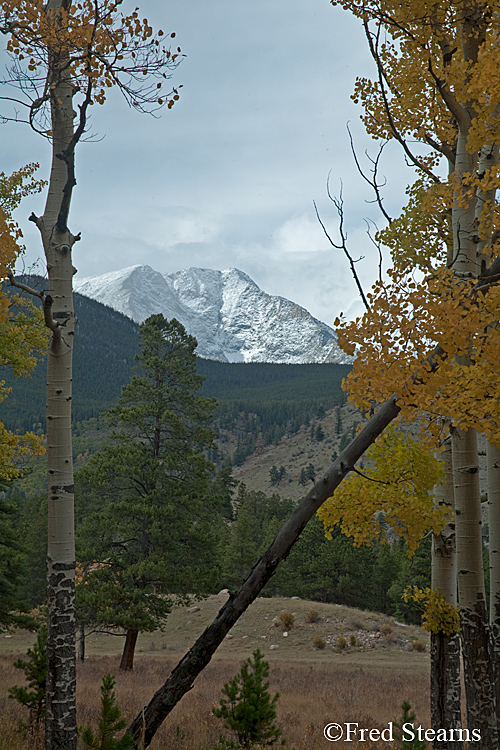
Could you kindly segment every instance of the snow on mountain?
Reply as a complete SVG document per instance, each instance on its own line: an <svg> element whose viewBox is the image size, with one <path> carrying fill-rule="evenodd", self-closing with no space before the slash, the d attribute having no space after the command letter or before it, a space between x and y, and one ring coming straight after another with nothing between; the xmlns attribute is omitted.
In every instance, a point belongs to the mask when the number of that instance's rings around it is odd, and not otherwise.
<svg viewBox="0 0 500 750"><path fill-rule="evenodd" d="M319 363L331 362L347 363L352 360L339 349L334 329L311 316L307 310L282 297L269 295L261 290L249 276L235 268L219 271L207 269L191 268L164 275L145 265L136 265L116 272L75 280L75 291L119 311L139 323L154 313L162 313L168 320L175 316L198 341L197 353L202 357L230 362Z"/></svg>

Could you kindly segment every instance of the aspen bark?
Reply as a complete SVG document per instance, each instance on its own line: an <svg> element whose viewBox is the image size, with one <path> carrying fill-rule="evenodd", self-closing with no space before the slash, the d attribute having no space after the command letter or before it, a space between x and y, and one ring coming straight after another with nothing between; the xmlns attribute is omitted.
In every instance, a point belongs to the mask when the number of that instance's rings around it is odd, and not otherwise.
<svg viewBox="0 0 500 750"><path fill-rule="evenodd" d="M489 534L490 598L490 623L491 657L494 671L495 693L497 704L497 714L499 714L500 700L500 449L488 442L487 449L488 508ZM498 731L500 735L500 716L497 717Z"/></svg>
<svg viewBox="0 0 500 750"><path fill-rule="evenodd" d="M437 633L431 632L431 726L435 729L457 729L461 727L460 643L459 633L448 635L442 632ZM441 532L433 535L432 555L431 560L432 582L431 587L438 590L449 604L457 605L457 581L456 560L455 509L451 444L442 454L445 471L445 479L442 485L436 488L435 493L437 503L449 507L452 518ZM462 750L464 742L458 740L445 742L434 741L434 750Z"/></svg>
<svg viewBox="0 0 500 750"><path fill-rule="evenodd" d="M452 428L453 466L456 516L458 581L466 698L467 702L467 723L469 729L480 729L481 741L468 743L470 749L493 750L498 747L495 695L493 689L493 671L489 651L489 635L487 625L482 552L482 525L479 480L477 437L475 430L464 431Z"/></svg>
<svg viewBox="0 0 500 750"><path fill-rule="evenodd" d="M76 673L74 583L75 559L74 528L74 493L71 424L72 372L72 356L75 320L72 292L72 278L74 271L71 258L71 249L75 239L66 226L72 188L74 184L72 154L69 149L74 135L73 87L70 82L66 56L47 50L49 63L48 80L51 93L52 163L48 193L43 216L33 218L40 231L46 259L49 282L49 293L46 299L46 320L51 331L48 351L46 419L48 472L48 516L47 595L48 609L46 750L75 750L77 741L76 722ZM65 4L63 0L49 0L43 12L56 15Z"/></svg>
<svg viewBox="0 0 500 750"><path fill-rule="evenodd" d="M469 743L469 750L498 750L498 742L494 674L489 651L489 632L486 608L482 554L482 528L477 441L475 429L461 430L451 428L455 500L455 509L457 544L458 588L460 609L461 633L468 729L480 729L481 741ZM483 258L478 257L478 226L484 209L484 203L477 191L474 196L458 183L452 211L453 247L453 269L458 274L473 277L482 272ZM480 161L482 169L487 159L488 147L472 153L466 148L474 112L473 103L465 102L457 112L458 131L454 169L457 177L462 181L465 175L475 173ZM480 46L484 38L486 20L482 6L473 3L468 7L464 7L462 26L462 54L464 60L471 64L477 63ZM470 364L469 358L465 356L457 358L461 364ZM479 252L483 257L485 248L481 245Z"/></svg>

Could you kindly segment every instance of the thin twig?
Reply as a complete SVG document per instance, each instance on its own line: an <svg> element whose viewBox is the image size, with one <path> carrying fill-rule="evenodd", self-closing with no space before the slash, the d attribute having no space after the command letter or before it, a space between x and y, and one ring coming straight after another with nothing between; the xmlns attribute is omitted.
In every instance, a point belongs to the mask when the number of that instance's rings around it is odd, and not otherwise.
<svg viewBox="0 0 500 750"><path fill-rule="evenodd" d="M349 134L350 143L351 149L356 166L360 175L372 188L374 190L376 197L376 201L382 213L388 222L391 223L392 219L384 208L380 192L380 188L385 186L386 182L385 177L383 185L377 182L377 175L379 163L383 150L389 141L385 140L379 147L379 151L375 160L370 157L365 150L365 155L369 158L373 165L373 180L366 176L361 166L355 149L353 137L348 122L346 126Z"/></svg>
<svg viewBox="0 0 500 750"><path fill-rule="evenodd" d="M369 312L370 308L357 273L354 264L363 258L360 258L354 261L347 248L347 237L344 232L343 225L343 208L342 191L340 201L334 197L332 197L328 188L328 195L336 207L339 214L340 220L339 232L342 240L342 244L338 245L333 241L320 217L315 201L313 203L317 218L322 228L325 235L332 246L337 249L341 249L348 259L353 277L357 286L359 293L367 311Z"/></svg>

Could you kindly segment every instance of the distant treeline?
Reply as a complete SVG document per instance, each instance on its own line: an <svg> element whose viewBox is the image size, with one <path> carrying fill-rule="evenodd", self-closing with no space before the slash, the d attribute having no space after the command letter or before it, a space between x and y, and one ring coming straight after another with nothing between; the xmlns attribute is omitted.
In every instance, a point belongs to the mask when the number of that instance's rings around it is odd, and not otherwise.
<svg viewBox="0 0 500 750"><path fill-rule="evenodd" d="M203 395L217 398L219 405L217 427L236 436L237 444L230 461L239 464L253 452L260 435L265 445L277 442L287 433L297 432L300 426L346 400L340 386L350 366L332 364L284 365L261 363L223 363L198 358L198 370L206 378L201 391ZM134 357L138 350L138 325L125 316L86 297L75 294L75 309L78 319L75 339L73 385L73 419L75 423L96 417L115 403L119 397L122 386L129 381L134 371ZM0 406L0 418L9 429L21 431L32 430L45 431L45 364L42 360L34 370L31 377L14 379L6 369L0 375L12 388L12 393Z"/></svg>

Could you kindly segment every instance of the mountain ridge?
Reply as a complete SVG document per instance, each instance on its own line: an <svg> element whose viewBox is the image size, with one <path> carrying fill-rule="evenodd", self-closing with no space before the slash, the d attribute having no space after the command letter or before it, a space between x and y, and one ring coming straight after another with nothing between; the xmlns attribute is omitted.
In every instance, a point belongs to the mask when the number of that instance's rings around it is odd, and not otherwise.
<svg viewBox="0 0 500 750"><path fill-rule="evenodd" d="M248 275L238 269L232 268L221 271L210 269L190 268L164 275L146 265L136 265L121 270L75 280L75 291L112 308L139 323L152 314L161 313L170 319L175 316L198 341L197 356L224 362L266 362L282 364L331 363L350 364L353 359L340 350L334 330L311 315L306 309L283 297L270 295L260 289Z"/></svg>

